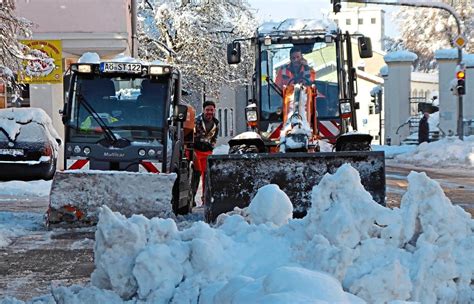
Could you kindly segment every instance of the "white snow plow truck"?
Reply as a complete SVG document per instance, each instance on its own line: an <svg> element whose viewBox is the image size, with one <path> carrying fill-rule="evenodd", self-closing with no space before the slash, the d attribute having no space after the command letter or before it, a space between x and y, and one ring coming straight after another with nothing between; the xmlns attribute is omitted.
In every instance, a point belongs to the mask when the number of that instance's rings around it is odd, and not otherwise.
<svg viewBox="0 0 474 304"><path fill-rule="evenodd" d="M385 160L383 152L371 151L372 135L358 133L356 114L359 105L354 101L357 91L356 70L353 66L353 60L372 57L371 38L344 33L334 24L326 24L317 21L288 19L279 24L263 24L252 38L234 40L228 47L228 64L238 64L241 59L241 41L249 41L255 57L252 85L252 98L245 109L248 131L229 140L229 155L213 155L208 158L205 191L205 214L207 222L213 222L219 214L248 206L259 188L267 184L277 184L289 197L293 204L295 217L303 216L311 204L311 190L326 173L334 173L341 165L348 163L360 172L361 182L379 204L385 205ZM353 54L352 47L358 48L358 54Z"/></svg>
<svg viewBox="0 0 474 304"><path fill-rule="evenodd" d="M46 223L51 226L82 226L96 223L100 206L104 205L127 216L142 214L148 217L171 217L175 214L187 214L192 208L190 181L190 160L194 122L195 109L181 101L182 90L180 72L172 66L161 63L143 63L130 58L129 60L88 62L84 60L71 66L68 94L62 113L62 120L65 126L64 170L56 173L53 180Z"/></svg>

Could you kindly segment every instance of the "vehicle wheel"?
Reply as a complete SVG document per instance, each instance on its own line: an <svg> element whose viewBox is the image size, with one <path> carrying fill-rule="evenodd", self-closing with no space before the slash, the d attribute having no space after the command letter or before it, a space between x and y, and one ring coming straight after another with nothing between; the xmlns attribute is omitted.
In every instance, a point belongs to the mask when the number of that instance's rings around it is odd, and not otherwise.
<svg viewBox="0 0 474 304"><path fill-rule="evenodd" d="M47 173L45 174L44 179L47 180L51 180L53 178L56 171L56 160L53 160L53 161Z"/></svg>
<svg viewBox="0 0 474 304"><path fill-rule="evenodd" d="M187 204L184 206L176 210L176 213L182 215L188 214L192 212L194 200L193 196L193 192L190 180L191 180L190 175L192 171L188 165L187 175L188 179L189 190L188 188L186 200Z"/></svg>

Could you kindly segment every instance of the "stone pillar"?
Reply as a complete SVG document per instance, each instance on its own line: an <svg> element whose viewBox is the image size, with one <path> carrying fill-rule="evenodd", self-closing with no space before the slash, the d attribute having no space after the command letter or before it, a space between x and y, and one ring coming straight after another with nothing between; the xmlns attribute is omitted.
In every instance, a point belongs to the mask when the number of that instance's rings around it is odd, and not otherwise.
<svg viewBox="0 0 474 304"><path fill-rule="evenodd" d="M437 50L435 53L435 57L438 63L439 69L439 127L442 135L449 136L457 134L457 129L458 103L457 96L455 96L451 90L452 81L456 78L456 70L458 54L457 49L448 49L444 50ZM465 106L466 102L463 103Z"/></svg>
<svg viewBox="0 0 474 304"><path fill-rule="evenodd" d="M48 114L52 120L54 127L64 142L64 128L59 111L59 110L63 108L63 102L64 98L63 89L63 84L58 84L38 85L30 84L30 107L41 108ZM60 147L59 156L57 162L57 170L64 170L64 145Z"/></svg>
<svg viewBox="0 0 474 304"><path fill-rule="evenodd" d="M409 125L405 124L410 117L410 106L409 99L411 91L411 80L412 64L417 58L416 54L406 51L397 51L385 55L384 59L388 67L388 71L384 86L385 96L385 109L384 113L385 129L385 139L390 141L391 145L399 145L403 140L409 136Z"/></svg>
<svg viewBox="0 0 474 304"><path fill-rule="evenodd" d="M385 113L390 113L390 105L387 101L386 90L386 84L388 80L388 66L384 65L380 70L380 74L382 77L384 81L383 87L385 88L382 96L382 111L380 115L382 115L383 119L382 129L381 132L382 144L385 145L391 145L391 139L389 142L387 139L387 131L390 127L390 122L385 119ZM388 127L387 129L387 125L388 123Z"/></svg>

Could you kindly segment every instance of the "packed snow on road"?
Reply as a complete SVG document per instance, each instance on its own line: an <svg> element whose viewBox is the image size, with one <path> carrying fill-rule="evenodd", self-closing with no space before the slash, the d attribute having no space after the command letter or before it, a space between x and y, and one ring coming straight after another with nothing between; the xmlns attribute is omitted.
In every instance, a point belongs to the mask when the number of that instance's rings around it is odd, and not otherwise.
<svg viewBox="0 0 474 304"><path fill-rule="evenodd" d="M249 207L221 215L214 225L181 219L178 223L171 219L147 218L137 215L128 218L103 207L95 235L94 259L95 267L89 286L54 286L50 294L34 299L35 303L50 303L54 300L63 303L296 303L322 302L367 303L398 301L409 301L427 303L473 303L474 265L470 259L474 254L474 220L461 207L452 205L437 182L427 177L425 173L412 172L408 177L408 189L402 198L400 208L389 209L375 203L369 193L364 190L357 171L348 165L344 165L333 175L326 175L320 183L313 188L311 208L304 219L292 219L292 205L288 197L275 184L261 188ZM382 147L398 162L435 166L449 163L451 167L470 168L474 166L474 139L470 137L461 142L451 137L438 142L414 146L408 151L390 147ZM23 303L12 298L5 298L2 303ZM4 228L0 227L0 235L4 235ZM35 223L34 219L25 223Z"/></svg>

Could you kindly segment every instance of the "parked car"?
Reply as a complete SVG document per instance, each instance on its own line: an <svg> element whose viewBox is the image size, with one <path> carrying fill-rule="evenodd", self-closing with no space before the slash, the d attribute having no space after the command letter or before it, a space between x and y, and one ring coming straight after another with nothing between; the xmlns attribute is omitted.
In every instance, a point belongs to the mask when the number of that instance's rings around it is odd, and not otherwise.
<svg viewBox="0 0 474 304"><path fill-rule="evenodd" d="M53 128L51 119L44 110L37 108L8 108L6 109L0 109L0 180L13 180L52 179L56 170L56 163L59 151L59 147L62 141L55 129Z"/></svg>

